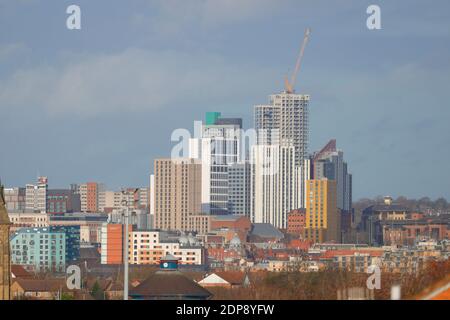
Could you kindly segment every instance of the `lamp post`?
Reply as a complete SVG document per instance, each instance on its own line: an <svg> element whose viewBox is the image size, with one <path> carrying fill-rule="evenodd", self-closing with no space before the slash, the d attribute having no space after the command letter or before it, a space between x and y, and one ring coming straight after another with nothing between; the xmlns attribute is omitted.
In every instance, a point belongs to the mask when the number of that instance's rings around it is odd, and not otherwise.
<svg viewBox="0 0 450 320"><path fill-rule="evenodd" d="M123 195L122 204L123 208L124 206L123 212L125 229L124 234L124 255L123 253L124 261L124 300L128 300L129 284L129 263L128 259L129 251L129 208L126 191L122 189L122 197ZM135 195L139 189L134 189L133 194L133 198ZM133 205L135 205L135 200L133 200Z"/></svg>

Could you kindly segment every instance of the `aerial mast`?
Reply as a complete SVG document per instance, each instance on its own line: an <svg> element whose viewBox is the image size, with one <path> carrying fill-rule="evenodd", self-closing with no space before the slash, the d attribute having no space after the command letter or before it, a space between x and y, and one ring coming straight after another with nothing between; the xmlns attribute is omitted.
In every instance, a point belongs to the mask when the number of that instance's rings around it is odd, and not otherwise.
<svg viewBox="0 0 450 320"><path fill-rule="evenodd" d="M285 89L286 93L292 93L294 92L294 88L296 81L297 76L300 69L301 64L305 49L310 36L311 30L310 28L307 28L305 32L305 33L301 47L297 59L296 63L295 68L291 76L291 80L289 80L286 76L285 81Z"/></svg>

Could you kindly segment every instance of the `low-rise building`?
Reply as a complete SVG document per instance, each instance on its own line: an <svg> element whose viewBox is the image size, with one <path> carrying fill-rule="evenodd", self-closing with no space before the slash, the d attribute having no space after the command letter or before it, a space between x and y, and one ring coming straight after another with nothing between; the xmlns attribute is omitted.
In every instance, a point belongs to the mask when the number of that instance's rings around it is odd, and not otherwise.
<svg viewBox="0 0 450 320"><path fill-rule="evenodd" d="M34 228L49 227L49 218L47 214L31 212L8 212L9 217L12 224L11 229L11 233L18 229L23 228Z"/></svg>
<svg viewBox="0 0 450 320"><path fill-rule="evenodd" d="M80 226L80 243L86 243L99 244L101 241L101 230L103 223L107 222L108 218L108 214L98 213L67 213L63 215L51 215L49 219L49 226Z"/></svg>
<svg viewBox="0 0 450 320"><path fill-rule="evenodd" d="M158 264L161 258L169 253L179 259L180 264L191 265L201 265L205 263L205 259L206 251L199 241L192 234L186 235L183 233L163 231L155 229L153 230L141 230L133 229L130 225L129 240L129 263L138 265L143 264ZM101 260L102 264L118 264L122 263L123 244L123 226L119 224L104 224L102 229Z"/></svg>

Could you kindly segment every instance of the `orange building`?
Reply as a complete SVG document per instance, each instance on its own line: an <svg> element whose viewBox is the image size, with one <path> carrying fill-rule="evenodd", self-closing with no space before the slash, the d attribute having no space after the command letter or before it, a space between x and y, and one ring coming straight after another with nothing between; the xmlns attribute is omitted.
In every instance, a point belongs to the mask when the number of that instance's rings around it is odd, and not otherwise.
<svg viewBox="0 0 450 320"><path fill-rule="evenodd" d="M87 212L97 212L98 210L98 184L94 182L88 182L87 185Z"/></svg>
<svg viewBox="0 0 450 320"><path fill-rule="evenodd" d="M101 264L123 264L123 248L124 244L123 239L123 224L104 224L102 228L101 243ZM130 225L130 231L133 229Z"/></svg>

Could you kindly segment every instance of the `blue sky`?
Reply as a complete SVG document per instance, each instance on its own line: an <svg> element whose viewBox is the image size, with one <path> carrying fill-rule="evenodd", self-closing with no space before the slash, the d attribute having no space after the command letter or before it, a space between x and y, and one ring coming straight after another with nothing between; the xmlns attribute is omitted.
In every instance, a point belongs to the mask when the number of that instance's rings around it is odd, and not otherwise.
<svg viewBox="0 0 450 320"><path fill-rule="evenodd" d="M376 195L450 197L450 136L448 95L450 89L450 3L445 0L424 1L404 0L392 1L332 0L200 0L122 1L0 0L0 134L2 141L0 152L0 175L7 186L18 186L34 181L37 174L48 175L51 187L64 187L73 182L100 181L112 188L147 185L153 158L170 156L172 131L177 128L192 129L194 120L201 120L206 111L220 111L225 115L242 117L247 128L252 125L252 106L268 102L268 95L283 90L283 76L292 69L306 27L312 27L312 32L296 87L297 92L310 94L310 152L319 149L331 138L336 138L354 176L354 198L371 197ZM82 30L71 31L66 28L66 7L71 4L80 5L82 14ZM382 30L369 31L366 27L366 9L371 3L381 6Z"/></svg>

